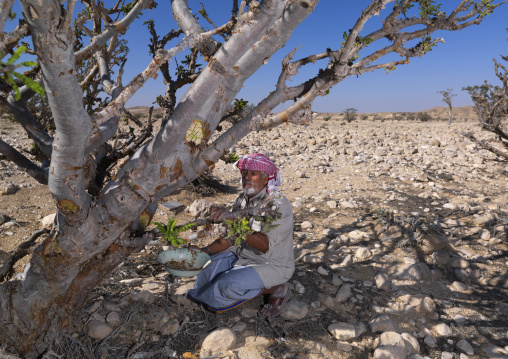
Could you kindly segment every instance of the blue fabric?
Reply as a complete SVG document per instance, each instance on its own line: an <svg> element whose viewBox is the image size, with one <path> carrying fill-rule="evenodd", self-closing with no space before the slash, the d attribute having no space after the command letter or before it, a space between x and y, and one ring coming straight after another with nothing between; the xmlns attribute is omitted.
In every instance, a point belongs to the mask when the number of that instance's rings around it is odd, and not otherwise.
<svg viewBox="0 0 508 359"><path fill-rule="evenodd" d="M253 268L244 266L240 267L233 267L238 259L234 253L227 251L211 256L212 263L200 273L198 275L193 289L189 290L187 295L207 305L211 310L219 312L234 308L259 295L264 288L264 284L259 276Z"/></svg>

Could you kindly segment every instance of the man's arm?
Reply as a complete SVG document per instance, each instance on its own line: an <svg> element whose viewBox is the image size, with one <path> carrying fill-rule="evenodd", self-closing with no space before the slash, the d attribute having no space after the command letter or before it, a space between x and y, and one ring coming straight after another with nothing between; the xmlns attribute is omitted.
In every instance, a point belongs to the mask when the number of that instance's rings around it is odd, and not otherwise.
<svg viewBox="0 0 508 359"><path fill-rule="evenodd" d="M262 252L263 253L267 253L269 249L269 240L266 234L259 232L255 232L246 236L246 242L252 247Z"/></svg>
<svg viewBox="0 0 508 359"><path fill-rule="evenodd" d="M189 245L189 248L196 248L211 255L221 252L225 250L230 247L231 247L231 245L228 240L221 236L209 245L205 247L201 248L193 245Z"/></svg>

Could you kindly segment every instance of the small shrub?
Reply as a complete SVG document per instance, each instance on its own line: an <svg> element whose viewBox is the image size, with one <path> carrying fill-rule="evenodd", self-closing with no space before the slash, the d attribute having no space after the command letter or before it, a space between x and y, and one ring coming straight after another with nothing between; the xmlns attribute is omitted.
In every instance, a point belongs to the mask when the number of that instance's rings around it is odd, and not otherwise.
<svg viewBox="0 0 508 359"><path fill-rule="evenodd" d="M354 108L348 108L344 110L345 120L349 123L355 120L356 118L356 114L358 110Z"/></svg>
<svg viewBox="0 0 508 359"><path fill-rule="evenodd" d="M418 112L417 115L417 119L422 122L432 121L432 116L430 114L423 112Z"/></svg>

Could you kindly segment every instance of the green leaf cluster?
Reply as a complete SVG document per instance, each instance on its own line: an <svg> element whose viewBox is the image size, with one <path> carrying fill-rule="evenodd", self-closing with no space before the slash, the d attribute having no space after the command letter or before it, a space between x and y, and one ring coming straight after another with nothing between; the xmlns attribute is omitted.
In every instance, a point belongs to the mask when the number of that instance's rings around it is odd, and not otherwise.
<svg viewBox="0 0 508 359"><path fill-rule="evenodd" d="M410 3L406 3L408 4L403 5L403 7L401 11L405 18L407 18L407 11L414 6L414 5ZM394 4L393 8L395 11L395 8L401 5L404 1L405 0L395 0L395 4Z"/></svg>
<svg viewBox="0 0 508 359"><path fill-rule="evenodd" d="M235 99L234 102L234 109L238 111L243 109L247 106L248 102L247 100L241 99Z"/></svg>
<svg viewBox="0 0 508 359"><path fill-rule="evenodd" d="M239 217L241 218L230 220L225 220L224 222L228 227L228 233L225 239L235 239L235 245L239 245L246 240L247 235L255 232L249 227L249 221L244 217Z"/></svg>
<svg viewBox="0 0 508 359"><path fill-rule="evenodd" d="M0 80L4 82L9 83L12 87L15 93L15 99L18 100L22 97L21 96L18 86L14 78L15 77L21 81L22 83L42 97L45 95L44 88L31 78L15 71L11 70L0 76ZM14 52L10 58L5 63L0 60L0 69L4 67L9 65L13 65L19 59L21 55L27 51L27 46L19 46ZM33 67L37 66L37 63L33 61L24 61L14 66L15 68L20 67Z"/></svg>
<svg viewBox="0 0 508 359"><path fill-rule="evenodd" d="M228 239L235 239L235 245L241 245L245 241L248 234L254 233L249 224L249 220L245 217L239 217L241 218L230 220L224 220L223 222L228 228L228 233L226 237ZM279 225L272 224L283 216L278 210L272 208L275 208L272 202L269 202L267 206L273 209L269 211L269 215L259 216L255 215L251 217L260 223L261 228L260 233L268 233Z"/></svg>
<svg viewBox="0 0 508 359"><path fill-rule="evenodd" d="M481 8L482 7L484 8L480 11L479 16L480 18L484 18L486 16L491 14L495 8L494 4L493 6L492 4L492 0L482 0L480 4Z"/></svg>
<svg viewBox="0 0 508 359"><path fill-rule="evenodd" d="M176 226L176 217L172 217L168 219L167 225L165 225L159 222L153 222L157 227L157 229L161 232L162 236L162 241L165 242L174 247L178 247L186 243L185 240L180 237L180 233L184 232L190 229L196 225L196 223L191 223L180 226Z"/></svg>
<svg viewBox="0 0 508 359"><path fill-rule="evenodd" d="M239 159L239 158L237 154L233 152L229 152L228 155L228 163L234 163L238 161Z"/></svg>
<svg viewBox="0 0 508 359"><path fill-rule="evenodd" d="M424 54L425 54L433 49L431 48L437 45L436 44L432 42L432 38L429 36L423 36L422 39L422 41L416 45L417 48L421 48Z"/></svg>
<svg viewBox="0 0 508 359"><path fill-rule="evenodd" d="M441 6L441 4L435 4L435 1L431 0L419 0L420 4L419 8L420 10L419 14L422 19L425 19L429 17L437 17L439 14L439 10Z"/></svg>

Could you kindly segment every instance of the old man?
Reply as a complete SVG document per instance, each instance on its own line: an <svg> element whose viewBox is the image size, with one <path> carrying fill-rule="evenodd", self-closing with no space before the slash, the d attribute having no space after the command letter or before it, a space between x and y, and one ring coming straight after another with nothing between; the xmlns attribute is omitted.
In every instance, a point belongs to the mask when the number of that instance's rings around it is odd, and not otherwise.
<svg viewBox="0 0 508 359"><path fill-rule="evenodd" d="M212 263L198 275L193 289L188 292L189 297L204 304L212 311L221 312L234 308L259 295L267 295L266 303L258 313L263 317L277 317L290 297L290 290L286 284L294 272L293 229L293 215L291 205L278 188L282 182L281 172L270 159L263 154L255 153L244 157L234 164L240 171L243 191L236 200L231 213L223 208L214 208L210 216L214 222L229 218L235 211L258 207L275 206L280 216L270 227L268 231L263 231L252 217L249 222L253 233L247 235L245 241L238 245L222 236L206 247L200 249L211 255Z"/></svg>

